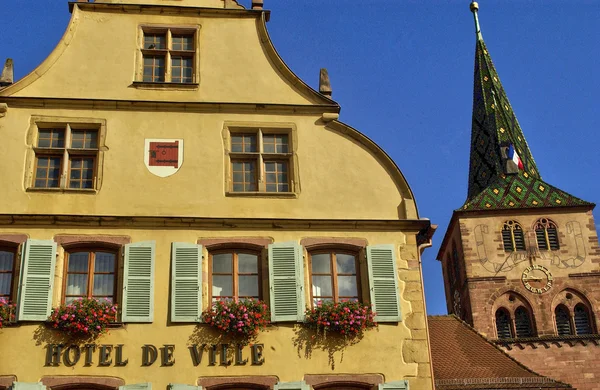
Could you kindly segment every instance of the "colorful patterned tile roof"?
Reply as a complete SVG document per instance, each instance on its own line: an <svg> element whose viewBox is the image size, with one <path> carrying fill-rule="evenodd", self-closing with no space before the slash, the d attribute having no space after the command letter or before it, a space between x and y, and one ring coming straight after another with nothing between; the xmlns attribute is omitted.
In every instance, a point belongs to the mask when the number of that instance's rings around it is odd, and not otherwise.
<svg viewBox="0 0 600 390"><path fill-rule="evenodd" d="M475 62L471 145L468 194L466 202L460 210L475 210L572 206L573 205L593 205L545 183L542 179L520 126L514 113L480 33L478 33ZM508 157L507 148L512 145L522 162L524 169L519 169Z"/></svg>

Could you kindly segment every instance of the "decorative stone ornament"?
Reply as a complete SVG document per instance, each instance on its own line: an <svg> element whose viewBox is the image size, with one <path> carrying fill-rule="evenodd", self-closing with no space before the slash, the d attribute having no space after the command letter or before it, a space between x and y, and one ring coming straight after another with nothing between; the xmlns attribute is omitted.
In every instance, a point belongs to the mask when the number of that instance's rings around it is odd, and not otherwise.
<svg viewBox="0 0 600 390"><path fill-rule="evenodd" d="M546 292L552 287L553 281L553 277L549 270L545 267L540 265L533 265L526 268L523 272L521 278L525 288L531 292L537 294L541 294Z"/></svg>
<svg viewBox="0 0 600 390"><path fill-rule="evenodd" d="M183 139L145 139L144 158L145 164L149 171L153 174L160 177L167 177L176 173L183 163Z"/></svg>

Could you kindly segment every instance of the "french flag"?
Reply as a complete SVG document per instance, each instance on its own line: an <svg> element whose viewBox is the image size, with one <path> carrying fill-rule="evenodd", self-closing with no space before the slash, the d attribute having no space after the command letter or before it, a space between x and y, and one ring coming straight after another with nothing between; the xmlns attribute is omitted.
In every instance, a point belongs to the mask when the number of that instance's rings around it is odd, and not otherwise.
<svg viewBox="0 0 600 390"><path fill-rule="evenodd" d="M518 167L520 170L524 170L524 166L523 163L518 154L515 150L513 145L511 144L510 143L508 150L508 159L513 161Z"/></svg>

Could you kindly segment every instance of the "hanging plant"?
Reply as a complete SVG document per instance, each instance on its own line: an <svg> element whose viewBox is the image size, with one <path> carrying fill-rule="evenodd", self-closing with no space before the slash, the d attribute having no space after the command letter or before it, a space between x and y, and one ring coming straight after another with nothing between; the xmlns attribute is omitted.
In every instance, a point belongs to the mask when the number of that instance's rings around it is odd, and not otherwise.
<svg viewBox="0 0 600 390"><path fill-rule="evenodd" d="M211 308L204 311L202 315L203 321L210 326L235 338L248 341L256 337L260 331L264 330L270 323L270 315L268 307L265 303L259 300L251 299L246 299L238 301L232 300L215 301Z"/></svg>
<svg viewBox="0 0 600 390"><path fill-rule="evenodd" d="M11 324L15 322L15 317L16 305L11 303L7 300L3 299L0 299L0 329L7 324Z"/></svg>
<svg viewBox="0 0 600 390"><path fill-rule="evenodd" d="M319 301L314 308L306 308L304 325L312 329L316 330L317 334L322 333L325 338L328 333L335 333L341 335L345 338L351 339L363 336L365 330L371 329L378 326L374 319L375 315L370 306L354 301L333 302L329 301L324 302Z"/></svg>
<svg viewBox="0 0 600 390"><path fill-rule="evenodd" d="M91 298L84 298L76 300L69 304L64 304L56 308L54 308L48 320L52 328L62 331L71 336L90 338L94 338L106 332L109 325L117 320L117 306L106 300L99 300Z"/></svg>

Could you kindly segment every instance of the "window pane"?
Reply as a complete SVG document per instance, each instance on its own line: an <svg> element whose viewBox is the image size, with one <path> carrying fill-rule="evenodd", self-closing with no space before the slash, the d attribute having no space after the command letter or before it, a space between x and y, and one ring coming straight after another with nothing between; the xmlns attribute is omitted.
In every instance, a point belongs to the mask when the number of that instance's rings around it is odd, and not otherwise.
<svg viewBox="0 0 600 390"><path fill-rule="evenodd" d="M0 251L0 272L10 271L12 272L13 271L13 267L14 253L12 252L4 251Z"/></svg>
<svg viewBox="0 0 600 390"><path fill-rule="evenodd" d="M160 82L164 81L164 76L165 58L161 56L145 56L144 59L144 76L143 80L150 82Z"/></svg>
<svg viewBox="0 0 600 390"><path fill-rule="evenodd" d="M265 153L288 153L289 148L288 145L288 134L265 134L263 137L263 147Z"/></svg>
<svg viewBox="0 0 600 390"><path fill-rule="evenodd" d="M232 161L232 171L233 181L232 183L234 191L256 191L256 176L255 161Z"/></svg>
<svg viewBox="0 0 600 390"><path fill-rule="evenodd" d="M226 253L222 254L217 254L213 255L213 273L232 273L232 263L233 255L230 253Z"/></svg>
<svg viewBox="0 0 600 390"><path fill-rule="evenodd" d="M115 263L116 255L112 253L96 252L95 257L95 265L94 270L96 273L101 272L108 272L113 273L115 270Z"/></svg>
<svg viewBox="0 0 600 390"><path fill-rule="evenodd" d="M331 255L327 253L328 254L315 254L311 255L312 269L312 273L320 273L331 274Z"/></svg>
<svg viewBox="0 0 600 390"><path fill-rule="evenodd" d="M188 35L172 34L172 50L182 51L186 50L190 51L195 49L194 48L193 35Z"/></svg>
<svg viewBox="0 0 600 390"><path fill-rule="evenodd" d="M356 276L338 276L338 295L342 297L358 297L357 280Z"/></svg>
<svg viewBox="0 0 600 390"><path fill-rule="evenodd" d="M258 297L259 295L258 276L256 275L251 276L245 275L241 275L238 280L239 282L239 296L246 297Z"/></svg>
<svg viewBox="0 0 600 390"><path fill-rule="evenodd" d="M336 254L336 258L337 270L338 274L356 274L356 265L355 256L347 254L341 254Z"/></svg>
<svg viewBox="0 0 600 390"><path fill-rule="evenodd" d="M232 276L217 275L213 275L213 279L212 296L233 296L233 283Z"/></svg>
<svg viewBox="0 0 600 390"><path fill-rule="evenodd" d="M71 148L97 148L97 137L98 133L94 130L72 130L72 139Z"/></svg>
<svg viewBox="0 0 600 390"><path fill-rule="evenodd" d="M89 252L77 252L69 254L68 262L68 272L88 272L88 266Z"/></svg>
<svg viewBox="0 0 600 390"><path fill-rule="evenodd" d="M12 273L0 273L0 296L10 296L11 291L11 287Z"/></svg>
<svg viewBox="0 0 600 390"><path fill-rule="evenodd" d="M238 253L238 273L258 273L258 257L252 254Z"/></svg>
<svg viewBox="0 0 600 390"><path fill-rule="evenodd" d="M93 295L104 296L109 296L113 295L114 291L114 275L110 274L94 274L93 289Z"/></svg>
<svg viewBox="0 0 600 390"><path fill-rule="evenodd" d="M35 183L35 188L51 188L59 186L59 181L61 173L61 157L38 157L37 161L37 165Z"/></svg>
<svg viewBox="0 0 600 390"><path fill-rule="evenodd" d="M72 295L87 296L87 278L88 278L87 274L69 274L67 277L67 282L66 295Z"/></svg>
<svg viewBox="0 0 600 390"><path fill-rule="evenodd" d="M332 297L333 295L332 290L333 292L332 285L332 280L330 276L312 276L313 292L313 297L319 297L323 296L328 297Z"/></svg>
<svg viewBox="0 0 600 390"><path fill-rule="evenodd" d="M144 49L152 50L153 49L166 49L166 35L163 33L144 33Z"/></svg>
<svg viewBox="0 0 600 390"><path fill-rule="evenodd" d="M64 148L64 139L65 129L39 129L38 136L38 147L60 148Z"/></svg>
<svg viewBox="0 0 600 390"><path fill-rule="evenodd" d="M250 153L257 152L257 138L256 134L232 134L231 139L232 148L232 152L239 152Z"/></svg>

